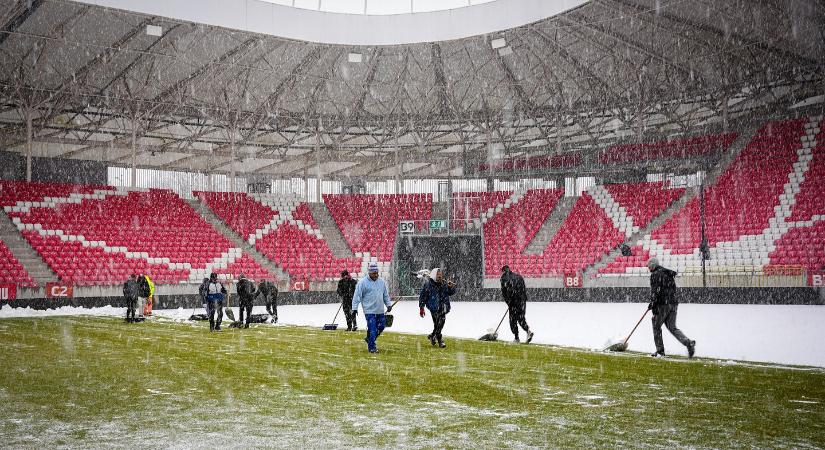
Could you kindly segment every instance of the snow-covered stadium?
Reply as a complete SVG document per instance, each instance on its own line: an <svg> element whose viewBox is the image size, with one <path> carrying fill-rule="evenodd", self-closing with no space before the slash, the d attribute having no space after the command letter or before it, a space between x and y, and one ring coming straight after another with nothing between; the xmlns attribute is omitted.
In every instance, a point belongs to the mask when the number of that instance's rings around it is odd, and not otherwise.
<svg viewBox="0 0 825 450"><path fill-rule="evenodd" d="M825 287L825 5L818 1L574 0L0 0L0 358L0 399L5 406L0 441L13 447L560 447L825 447ZM396 305L388 334L364 346L362 334L322 329L351 316L339 282L343 270L365 282L376 271ZM212 333L203 318L212 273L228 291L224 306L235 325L241 278L275 283L280 313L272 313L265 295L254 296L253 328ZM649 358L663 353L645 319L658 266L674 270L681 325L693 341L665 334L668 359ZM447 347L419 306L418 295L436 283L435 267L457 288L449 315L438 307ZM485 332L500 342L518 339L517 312L510 303L506 267L524 277L531 346L474 341ZM152 290L137 308L140 323L124 323L131 298L123 284L134 274L151 278ZM374 328L365 302L357 326Z"/></svg>

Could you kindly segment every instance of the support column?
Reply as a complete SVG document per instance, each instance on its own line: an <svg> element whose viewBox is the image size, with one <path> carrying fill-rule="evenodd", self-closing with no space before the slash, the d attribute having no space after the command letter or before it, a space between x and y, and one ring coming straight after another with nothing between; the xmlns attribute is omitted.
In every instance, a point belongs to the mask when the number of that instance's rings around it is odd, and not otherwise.
<svg viewBox="0 0 825 450"><path fill-rule="evenodd" d="M321 192L322 186L322 180L320 150L320 122L319 126L316 130L315 150L316 162L316 201L320 202L322 198Z"/></svg>
<svg viewBox="0 0 825 450"><path fill-rule="evenodd" d="M213 154L213 148L214 150L213 144L209 143L209 152L210 152L209 156L206 160L205 165L205 171L207 178L207 191L214 191L212 171L210 165L211 160L212 162Z"/></svg>
<svg viewBox="0 0 825 450"><path fill-rule="evenodd" d="M722 113L723 131L726 132L728 131L728 114L729 106L728 108L729 97L726 91L722 100Z"/></svg>
<svg viewBox="0 0 825 450"><path fill-rule="evenodd" d="M309 187L308 174L308 170L305 166L303 172L304 192L304 200L305 202L309 202Z"/></svg>
<svg viewBox="0 0 825 450"><path fill-rule="evenodd" d="M234 125L233 125L230 130L230 192L236 192L236 183L235 160L235 133L236 129Z"/></svg>
<svg viewBox="0 0 825 450"><path fill-rule="evenodd" d="M399 160L399 155L400 149L398 144L399 140L398 129L397 127L394 133L394 162L397 168L395 179L396 189L396 193L403 194L403 181L401 180L403 171L403 166Z"/></svg>
<svg viewBox="0 0 825 450"><path fill-rule="evenodd" d="M26 123L26 181L31 182L32 170L33 135L32 114L32 110L27 106L24 111Z"/></svg>
<svg viewBox="0 0 825 450"><path fill-rule="evenodd" d="M130 186L135 189L136 186L136 164L137 156L136 143L137 127L136 122L133 118L132 122L131 145L132 154L131 157L131 179Z"/></svg>

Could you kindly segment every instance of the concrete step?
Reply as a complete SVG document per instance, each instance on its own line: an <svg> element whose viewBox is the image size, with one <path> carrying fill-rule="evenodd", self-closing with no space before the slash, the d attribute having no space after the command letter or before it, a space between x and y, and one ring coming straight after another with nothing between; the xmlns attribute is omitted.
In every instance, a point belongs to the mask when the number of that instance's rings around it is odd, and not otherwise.
<svg viewBox="0 0 825 450"><path fill-rule="evenodd" d="M753 123L744 127L732 144L713 169L706 174L703 186L712 186L753 138L762 123ZM633 248L640 239L652 232L667 221L691 200L699 194L700 187L686 189L684 194L670 205L644 228L626 238L623 243ZM584 271L584 280L594 275L621 254L620 248L616 248Z"/></svg>
<svg viewBox="0 0 825 450"><path fill-rule="evenodd" d="M0 207L0 238L33 279L40 285L51 282L55 282L59 281L56 273L49 267L36 250L25 240L7 214Z"/></svg>
<svg viewBox="0 0 825 450"><path fill-rule="evenodd" d="M289 280L289 275L285 270L267 258L230 228L206 205L202 203L199 199L185 199L205 221L211 225L231 242L255 260L259 264L270 272L279 280Z"/></svg>
<svg viewBox="0 0 825 450"><path fill-rule="evenodd" d="M313 217L318 225L325 241L336 258L353 258L354 254L335 221L324 203L310 203L307 204Z"/></svg>
<svg viewBox="0 0 825 450"><path fill-rule="evenodd" d="M449 216L450 202L433 202L432 213L431 218L434 219L446 220Z"/></svg>
<svg viewBox="0 0 825 450"><path fill-rule="evenodd" d="M532 240L525 249L525 254L530 254L537 255L542 253L558 231L578 198L576 197L562 197L557 203L541 227Z"/></svg>

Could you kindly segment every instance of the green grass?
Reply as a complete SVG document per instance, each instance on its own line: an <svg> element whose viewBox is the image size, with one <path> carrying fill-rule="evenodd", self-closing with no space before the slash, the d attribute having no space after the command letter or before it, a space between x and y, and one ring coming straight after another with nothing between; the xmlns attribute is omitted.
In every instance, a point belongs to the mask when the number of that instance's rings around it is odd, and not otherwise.
<svg viewBox="0 0 825 450"><path fill-rule="evenodd" d="M431 348L423 336L388 333L379 338L380 355L368 355L362 333L331 332L299 327L261 327L210 334L204 326L161 321L129 326L113 318L64 317L36 319L7 319L0 321L0 446L40 448L117 446L150 448L279 447L327 448L340 447L492 448L511 447L597 447L792 448L825 446L825 374L822 370L652 358L634 354L610 355L565 348L448 339L448 349Z"/></svg>

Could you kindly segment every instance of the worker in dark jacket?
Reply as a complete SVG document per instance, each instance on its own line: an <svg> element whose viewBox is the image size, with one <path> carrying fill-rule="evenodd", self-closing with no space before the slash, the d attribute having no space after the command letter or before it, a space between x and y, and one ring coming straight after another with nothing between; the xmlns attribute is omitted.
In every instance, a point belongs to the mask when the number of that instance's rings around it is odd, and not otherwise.
<svg viewBox="0 0 825 450"><path fill-rule="evenodd" d="M445 281L442 270L438 268L434 268L430 273L429 278L424 285L419 296L420 317L425 317L424 306L430 311L434 325L433 332L427 336L433 346L437 344L441 348L445 348L446 344L443 341L442 332L446 319L446 315L450 312L451 308L449 297L455 294L456 290L455 286L452 281Z"/></svg>
<svg viewBox="0 0 825 450"><path fill-rule="evenodd" d="M278 317L277 306L278 289L276 285L270 281L262 279L258 286L258 295L263 297L266 307L267 312L272 318L272 323L277 322Z"/></svg>
<svg viewBox="0 0 825 450"><path fill-rule="evenodd" d="M651 291L651 301L647 308L652 310L653 316L652 320L654 339L656 351L652 356L662 358L665 354L661 328L663 323L674 337L681 343L687 347L689 357L693 357L695 350L695 341L688 339L676 326L678 303L676 296L675 271L662 267L659 263L658 259L654 257L648 261L647 266L651 273L650 279Z"/></svg>
<svg viewBox="0 0 825 450"><path fill-rule="evenodd" d="M241 273L237 285L237 290L239 298L239 304L240 308L239 317L239 324L243 324L243 328L249 328L249 324L251 319L254 297L255 299L256 290L254 282L246 278L245 274ZM244 313L246 310L246 320L244 323Z"/></svg>
<svg viewBox="0 0 825 450"><path fill-rule="evenodd" d="M352 278L347 270L343 270L341 273L341 278L338 283L337 294L341 299L343 309L347 323L347 331L357 331L357 317L352 311L352 300L357 282Z"/></svg>
<svg viewBox="0 0 825 450"><path fill-rule="evenodd" d="M138 300L139 288L136 274L132 274L125 283L123 289L123 294L126 301L127 311L125 321L128 322L134 322L135 318L135 310L137 306Z"/></svg>
<svg viewBox="0 0 825 450"><path fill-rule="evenodd" d="M210 326L210 331L221 331L221 324L223 316L223 308L224 302L227 292L226 288L219 282L216 273L210 273L209 283L207 287L207 314L209 318ZM217 311L217 318L215 318L215 314Z"/></svg>
<svg viewBox="0 0 825 450"><path fill-rule="evenodd" d="M203 278L201 285L199 287L199 295L204 309L208 315L207 306L207 298L209 283L210 282L209 278Z"/></svg>
<svg viewBox="0 0 825 450"><path fill-rule="evenodd" d="M530 330L526 320L526 309L527 295L525 283L523 277L519 274L510 270L509 266L506 265L502 267L501 284L501 289L503 298L508 308L509 321L511 330L514 336L514 342L520 342L518 326L520 325L527 334L526 343L530 343L535 334Z"/></svg>

